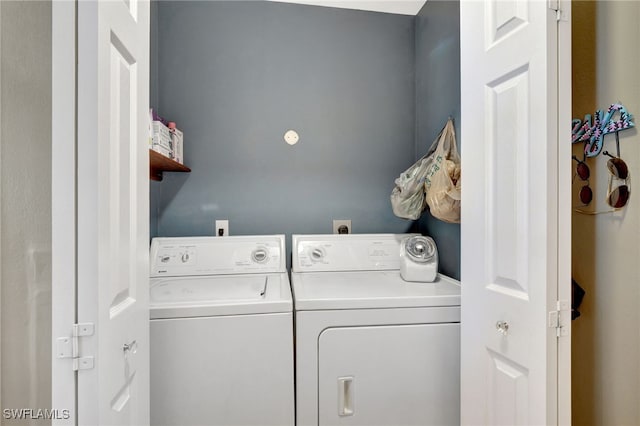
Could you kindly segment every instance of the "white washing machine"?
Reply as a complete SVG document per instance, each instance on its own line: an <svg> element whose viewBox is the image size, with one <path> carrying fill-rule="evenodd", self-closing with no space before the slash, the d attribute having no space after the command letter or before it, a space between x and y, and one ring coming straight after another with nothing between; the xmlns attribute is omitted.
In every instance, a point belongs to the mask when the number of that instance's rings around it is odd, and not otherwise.
<svg viewBox="0 0 640 426"><path fill-rule="evenodd" d="M270 236L205 237L191 238L154 238L151 247L150 329L151 357L151 425L285 426L294 424L294 380L292 299L285 261L284 235Z"/></svg>
<svg viewBox="0 0 640 426"><path fill-rule="evenodd" d="M296 322L296 417L298 426L359 425L364 426L387 425L460 425L460 284L456 281L441 274L431 283L406 282L401 278L399 268L400 244L407 235L388 234L352 235L293 235L292 282Z"/></svg>

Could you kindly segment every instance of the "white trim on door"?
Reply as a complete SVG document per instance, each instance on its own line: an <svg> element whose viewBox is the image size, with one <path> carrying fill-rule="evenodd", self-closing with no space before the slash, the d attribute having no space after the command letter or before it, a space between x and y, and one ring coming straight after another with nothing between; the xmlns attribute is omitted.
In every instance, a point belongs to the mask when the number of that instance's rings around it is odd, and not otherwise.
<svg viewBox="0 0 640 426"><path fill-rule="evenodd" d="M558 130L558 228L558 291L557 300L571 301L571 165L571 133L570 128L572 105L572 87L571 44L572 40L571 23L571 0L561 0L559 4L561 12L561 18L558 28L558 119L560 124ZM558 363L563 368L558 368L558 391L557 395L558 411L557 425L571 425L571 319L570 310L565 314L564 327L568 335L558 339L557 357Z"/></svg>
<svg viewBox="0 0 640 426"><path fill-rule="evenodd" d="M76 401L76 376L70 358L58 359L56 349L57 337L71 336L72 326L76 321L76 132L76 19L77 2L73 1L57 1L52 3L52 341L52 408L60 410L69 410L69 418L54 420L52 425L75 425L77 420Z"/></svg>
<svg viewBox="0 0 640 426"><path fill-rule="evenodd" d="M1 69L3 67L0 67L0 190L2 186L1 171L2 156L1 155L2 139L1 135L2 131L2 112L1 101L2 97L1 84L2 79L1 78L2 74ZM0 317L1 319L2 307L2 263L0 260ZM0 383L2 383L2 339L1 326L0 329ZM2 217L1 213L2 209L2 197L0 197L0 243L2 240ZM2 43L2 33L0 30L0 60L2 57L1 45ZM0 27L1 29L2 11L2 5L0 2ZM0 407L3 407L2 402L2 393L0 388ZM0 248L0 259L2 259L1 252Z"/></svg>

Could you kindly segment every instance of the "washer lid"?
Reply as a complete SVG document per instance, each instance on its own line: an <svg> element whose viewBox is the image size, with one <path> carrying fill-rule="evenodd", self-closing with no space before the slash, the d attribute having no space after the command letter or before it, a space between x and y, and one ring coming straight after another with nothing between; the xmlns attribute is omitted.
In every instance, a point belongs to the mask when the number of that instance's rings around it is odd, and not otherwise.
<svg viewBox="0 0 640 426"><path fill-rule="evenodd" d="M248 274L232 276L205 276L160 278L152 279L150 289L150 319L229 315L286 312L292 312L292 301L287 274Z"/></svg>
<svg viewBox="0 0 640 426"><path fill-rule="evenodd" d="M398 271L378 271L376 272L334 272L312 273L292 273L291 277L296 310L359 309L420 307L460 306L460 282L439 273L435 283L419 283L407 282L402 279Z"/></svg>

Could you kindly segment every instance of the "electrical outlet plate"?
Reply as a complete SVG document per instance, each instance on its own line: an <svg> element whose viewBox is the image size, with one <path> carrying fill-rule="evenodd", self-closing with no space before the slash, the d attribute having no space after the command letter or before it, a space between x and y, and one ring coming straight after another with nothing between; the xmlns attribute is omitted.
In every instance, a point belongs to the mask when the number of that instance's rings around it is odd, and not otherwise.
<svg viewBox="0 0 640 426"><path fill-rule="evenodd" d="M215 235L218 236L229 236L229 220L216 220L215 223Z"/></svg>
<svg viewBox="0 0 640 426"><path fill-rule="evenodd" d="M344 219L342 220L333 220L333 233L336 234L340 234L340 228L342 227L346 227L347 229L347 234L351 234L352 232L351 220ZM346 232L341 232L344 233Z"/></svg>

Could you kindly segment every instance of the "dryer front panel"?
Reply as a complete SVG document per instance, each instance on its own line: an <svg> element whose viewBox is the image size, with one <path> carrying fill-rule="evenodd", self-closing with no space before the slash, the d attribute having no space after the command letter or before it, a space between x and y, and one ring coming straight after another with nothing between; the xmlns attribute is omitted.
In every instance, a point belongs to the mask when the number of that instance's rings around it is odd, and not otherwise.
<svg viewBox="0 0 640 426"><path fill-rule="evenodd" d="M455 323L327 328L318 338L318 422L319 426L338 425L357 425L361 426L380 425L460 425L460 419L460 323Z"/></svg>

